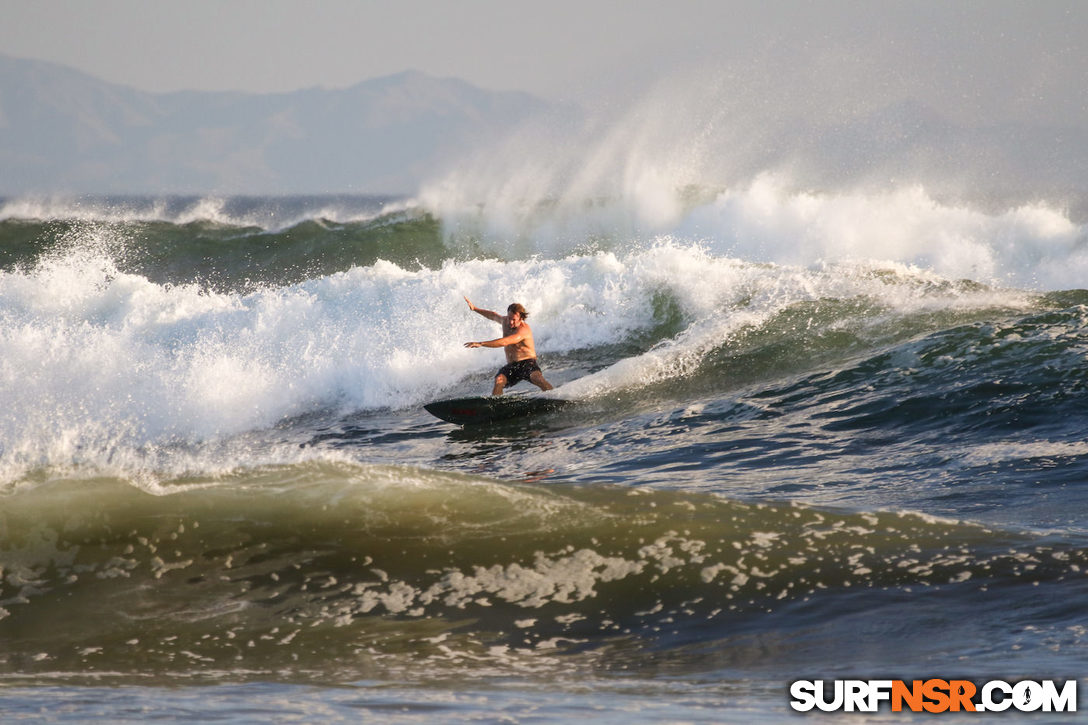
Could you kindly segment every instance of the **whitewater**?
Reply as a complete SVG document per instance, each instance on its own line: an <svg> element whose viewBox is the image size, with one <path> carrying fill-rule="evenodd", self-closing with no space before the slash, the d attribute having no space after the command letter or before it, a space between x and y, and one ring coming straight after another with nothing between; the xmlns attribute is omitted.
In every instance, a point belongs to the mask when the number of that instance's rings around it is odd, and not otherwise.
<svg viewBox="0 0 1088 725"><path fill-rule="evenodd" d="M467 167L407 197L26 197L0 201L0 703L17 717L39 712L43 692L87 718L125 719L128 698L143 698L143 716L187 711L195 719L293 716L306 720L563 718L622 713L625 721L779 722L787 711L790 681L823 677L1082 678L1087 643L1080 604L1088 592L1088 446L1082 437L1088 408L1088 229L1073 211L1045 200L999 205L946 197L915 183L815 190L768 171L736 184L687 184L677 170L647 164L603 171L588 157L581 177L558 165L508 171ZM528 309L544 374L573 405L548 415L483 429L451 427L421 409L429 400L487 393L502 354L462 346L499 333L465 306L464 296L491 310L519 301Z"/></svg>
<svg viewBox="0 0 1088 725"><path fill-rule="evenodd" d="M29 207L25 200L7 203L2 211L10 229L26 213L78 220L45 249L33 248L13 261L0 292L5 324L2 353L8 398L3 437L8 465L56 463L116 456L177 439L199 442L267 428L285 418L316 410L406 409L458 388L459 382L490 367L481 356L450 342L477 337L478 323L465 314L460 299L531 300L541 348L552 355L642 340L649 348L571 384L570 394L591 397L685 375L709 353L748 330L759 329L789 308L829 300L864 300L874 309L850 322L878 340L885 320L975 308L1030 307L1042 291L1068 289L1086 272L1085 231L1061 213L1043 206L1020 207L997 216L936 204L918 187L874 198L788 194L764 178L738 193L726 193L681 215L673 227L643 239L594 239L595 251L510 252L506 240L517 248L554 229L525 228L517 235L473 228L472 220L458 219L445 240L451 249L446 258L398 264L351 249L353 231L411 224L425 210L372 212L376 218L356 217L276 265L302 269L319 254L340 253L339 271L291 284L269 284L280 271L259 259L216 270L222 290L210 290L192 267L200 250L182 249L160 266L181 270L157 279L138 258L168 232L195 224L214 224L216 245L228 247L256 236L267 246L292 241L304 224L328 225L326 207L312 208L315 220L294 219L284 228L252 227L254 211L234 217L221 212L223 203L201 199L165 215L165 200L129 211L106 205L101 212ZM463 252L469 232L484 254L471 258ZM657 331L670 315L678 329L669 337ZM878 238L879 258L865 255ZM427 242L399 253L406 260Z"/></svg>

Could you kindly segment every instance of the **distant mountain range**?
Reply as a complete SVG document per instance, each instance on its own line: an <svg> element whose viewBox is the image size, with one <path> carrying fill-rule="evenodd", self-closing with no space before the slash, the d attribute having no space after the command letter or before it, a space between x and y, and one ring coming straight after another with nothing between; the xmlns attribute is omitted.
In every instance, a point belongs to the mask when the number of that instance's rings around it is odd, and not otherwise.
<svg viewBox="0 0 1088 725"><path fill-rule="evenodd" d="M490 92L461 81L411 71L366 81L345 89L309 89L286 93L194 92L151 93L105 82L62 65L0 56L0 195L47 194L412 194L480 146L489 155L502 137L532 119L561 132L569 128L568 163L630 174L640 151L614 142L608 125L639 123L637 99L631 115L619 104L612 122L520 92ZM764 109L765 116L742 133L724 134L710 144L695 115L686 132L700 145L704 158L722 157L709 185L741 183L763 170L788 169L796 184L818 188L918 181L938 193L990 197L1000 206L1007 200L1043 196L1062 200L1088 214L1088 129L994 123L970 127L954 124L933 109L905 99L871 113L837 119L800 116L787 109ZM551 162L548 145L534 144L530 135L522 137L522 148L504 151L529 165ZM634 135L642 143L660 143L663 149L682 148L688 137L657 139ZM743 122L746 106L728 109L729 98L710 99ZM692 110L679 107L666 110L685 120Z"/></svg>
<svg viewBox="0 0 1088 725"><path fill-rule="evenodd" d="M170 193L242 193L255 194L348 192L386 194L413 192L420 181L435 173L435 165L475 143L490 139L551 108L545 101L524 93L486 91L456 79L442 79L410 71L337 90L310 89L287 93L193 92L151 93L103 81L61 65L0 56L0 195L47 193L165 194Z"/></svg>

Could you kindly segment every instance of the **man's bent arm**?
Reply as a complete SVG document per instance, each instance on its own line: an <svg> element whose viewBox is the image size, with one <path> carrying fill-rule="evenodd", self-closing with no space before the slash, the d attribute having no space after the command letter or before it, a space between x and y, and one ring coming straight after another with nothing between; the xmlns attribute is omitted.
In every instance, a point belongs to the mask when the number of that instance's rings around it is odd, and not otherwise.
<svg viewBox="0 0 1088 725"><path fill-rule="evenodd" d="M493 340L487 341L465 343L465 347L478 347L499 348L514 344L523 340L527 336L524 331L519 330L507 336Z"/></svg>

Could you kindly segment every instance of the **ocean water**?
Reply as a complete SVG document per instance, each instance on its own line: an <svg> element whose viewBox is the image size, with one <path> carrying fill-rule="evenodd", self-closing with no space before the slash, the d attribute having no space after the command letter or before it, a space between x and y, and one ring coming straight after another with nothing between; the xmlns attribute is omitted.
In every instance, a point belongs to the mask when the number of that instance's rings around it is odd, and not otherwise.
<svg viewBox="0 0 1088 725"><path fill-rule="evenodd" d="M919 185L850 192L798 190L770 174L736 186L629 195L526 198L493 193L479 206L438 184L413 198L16 198L0 201L0 709L14 720L424 721L779 722L792 715L788 691L792 680L858 678L1081 679L1088 675L1088 376L1088 235L1082 219L1047 201L1006 205L942 201ZM493 310L518 300L528 308L543 369L570 405L552 414L484 428L457 428L427 415L426 401L488 392L502 351L464 349L463 341L498 336L495 326L469 311L462 296ZM887 711L856 720L905 719Z"/></svg>

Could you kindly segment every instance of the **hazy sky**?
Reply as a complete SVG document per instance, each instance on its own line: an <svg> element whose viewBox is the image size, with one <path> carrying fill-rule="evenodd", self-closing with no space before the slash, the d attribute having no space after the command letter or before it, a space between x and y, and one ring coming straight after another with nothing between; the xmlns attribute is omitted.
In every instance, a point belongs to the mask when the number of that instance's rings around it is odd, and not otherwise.
<svg viewBox="0 0 1088 725"><path fill-rule="evenodd" d="M797 93L827 107L915 98L961 120L1001 119L1088 124L1088 1L935 0L920 2L861 1L599 0L457 0L421 2L417 0L169 0L0 0L0 53L59 62L107 80L151 91L192 90L284 91L316 86L336 88L407 69L463 78L485 88L526 90L551 99L583 100L607 93L629 93L663 75L722 74L777 103Z"/></svg>

